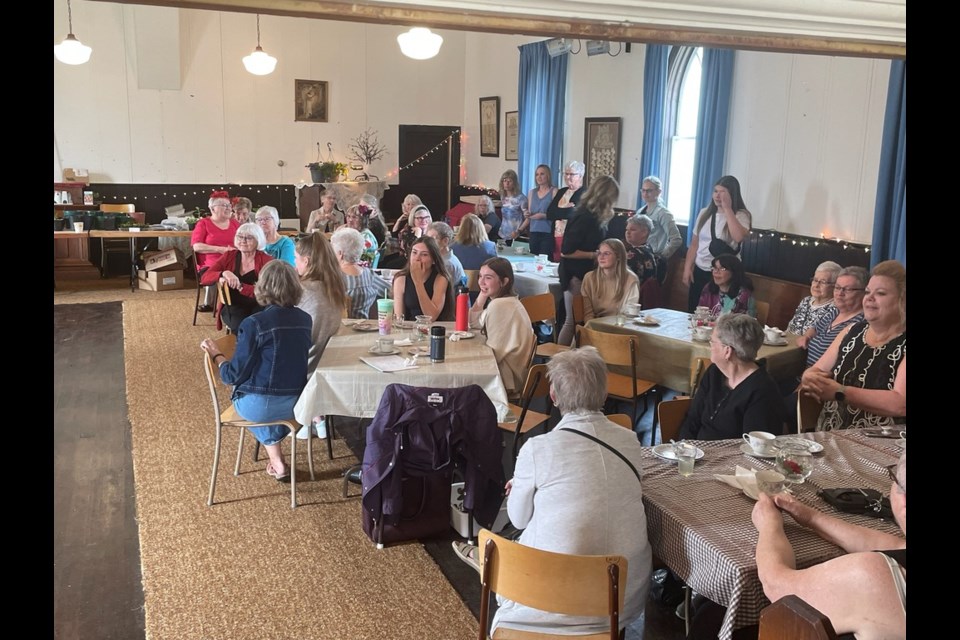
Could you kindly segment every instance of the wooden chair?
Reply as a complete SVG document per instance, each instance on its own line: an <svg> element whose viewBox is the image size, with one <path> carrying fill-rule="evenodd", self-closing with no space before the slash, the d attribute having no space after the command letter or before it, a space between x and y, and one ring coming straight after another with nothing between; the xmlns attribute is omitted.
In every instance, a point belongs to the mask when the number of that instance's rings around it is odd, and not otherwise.
<svg viewBox="0 0 960 640"><path fill-rule="evenodd" d="M606 617L610 620L609 631L587 635L552 634L545 632L532 633L498 627L491 640L544 640L548 639L613 640L620 638L620 613L624 603L628 565L625 557L616 555L598 556L563 554L546 551L512 542L483 528L479 535L479 545L482 587L479 622L479 640L486 640L489 626L489 599L492 592L517 603L547 612L569 615Z"/></svg>
<svg viewBox="0 0 960 640"><path fill-rule="evenodd" d="M757 300L755 301L756 309L756 318L762 325L766 326L767 321L769 314L770 308L770 304L767 302Z"/></svg>
<svg viewBox="0 0 960 640"><path fill-rule="evenodd" d="M596 331L583 326L577 326L577 345L582 346L590 345L597 348L602 358L608 366L617 366L630 368L631 376L608 371L608 397L619 401L632 402L633 406L632 416L635 422L642 413L637 413L639 398L644 397L644 414L647 408L647 396L651 391L660 394L655 382L637 378L637 361L640 356L638 340L634 336ZM658 424L658 420L655 413L652 429L655 434ZM655 399L655 406L659 402Z"/></svg>
<svg viewBox="0 0 960 640"><path fill-rule="evenodd" d="M580 294L574 294L572 301L572 305L574 321L575 325L583 325L585 321L585 316L583 296Z"/></svg>
<svg viewBox="0 0 960 640"><path fill-rule="evenodd" d="M553 341L549 343L538 344L535 353L535 357L549 359L558 353L568 350L570 347L557 344L556 340L559 330L556 324L556 300L551 292L528 296L520 299L532 323L543 322L552 322L554 326Z"/></svg>
<svg viewBox="0 0 960 640"><path fill-rule="evenodd" d="M523 435L550 419L549 409L551 405L549 397L549 382L547 378L547 367L543 364L530 366L520 399L521 403L519 406L512 403L508 405L511 413L517 416L516 422L504 422L498 423L498 427L503 430L514 434L513 455L516 460ZM548 413L541 413L530 409L530 405L535 398L546 398L548 405Z"/></svg>
<svg viewBox="0 0 960 640"><path fill-rule="evenodd" d="M464 272L467 279L467 288L470 293L479 293L479 269L465 269Z"/></svg>
<svg viewBox="0 0 960 640"><path fill-rule="evenodd" d="M695 394L703 375L712 363L711 357L696 357L691 364L690 387L690 396L696 395Z"/></svg>
<svg viewBox="0 0 960 640"><path fill-rule="evenodd" d="M693 398L687 396L679 396L670 400L665 400L659 403L657 408L661 435L661 442L667 443L671 440L676 440L679 435L680 428L691 403Z"/></svg>
<svg viewBox="0 0 960 640"><path fill-rule="evenodd" d="M819 611L795 595L787 595L761 610L758 640L836 640L838 636L829 619Z"/></svg>
<svg viewBox="0 0 960 640"><path fill-rule="evenodd" d="M247 428L280 424L286 426L294 436L300 427L292 415L289 419L263 423L246 421L239 416L231 403L222 409L216 388L220 380L219 371L212 358L204 351L204 367L212 400L215 417L216 432L214 458L207 504L213 506L220 455L222 431L223 427L236 427L241 429L234 475L239 475L244 436ZM296 508L296 437L290 439L290 478L291 508ZM229 359L233 356L236 346L236 336L231 334L213 340L222 354ZM308 463L311 481L315 478L314 474L311 439L307 439Z"/></svg>
<svg viewBox="0 0 960 640"><path fill-rule="evenodd" d="M816 430L818 419L822 409L822 404L818 399L810 397L798 392L797 395L797 421L798 433L801 433Z"/></svg>
<svg viewBox="0 0 960 640"><path fill-rule="evenodd" d="M632 431L634 427L633 421L629 415L625 414L610 414L605 417L612 422L629 430Z"/></svg>
<svg viewBox="0 0 960 640"><path fill-rule="evenodd" d="M110 254L122 254L129 255L130 249L130 245L127 239L121 238L110 239L101 237L101 265L100 269L102 278L106 278L108 274L107 263L107 256ZM105 203L100 206L101 213L126 213L131 214L135 212L135 205L130 203L126 204L109 204Z"/></svg>

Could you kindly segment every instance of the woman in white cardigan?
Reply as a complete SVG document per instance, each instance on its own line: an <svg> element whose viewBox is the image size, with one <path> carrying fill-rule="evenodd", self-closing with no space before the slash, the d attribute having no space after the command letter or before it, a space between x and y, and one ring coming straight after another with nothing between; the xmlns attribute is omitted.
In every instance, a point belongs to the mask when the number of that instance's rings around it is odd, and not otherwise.
<svg viewBox="0 0 960 640"><path fill-rule="evenodd" d="M581 292L583 297L584 321L614 315L639 301L639 281L637 275L627 268L627 256L624 244L619 239L607 239L601 243L597 252L597 269L587 273L583 281Z"/></svg>
<svg viewBox="0 0 960 640"><path fill-rule="evenodd" d="M521 392L536 345L536 341L529 316L513 290L514 276L511 263L506 259L497 257L486 260L480 268L478 283L480 292L470 311L470 326L484 330L487 340L486 344L493 350L504 386L509 396Z"/></svg>

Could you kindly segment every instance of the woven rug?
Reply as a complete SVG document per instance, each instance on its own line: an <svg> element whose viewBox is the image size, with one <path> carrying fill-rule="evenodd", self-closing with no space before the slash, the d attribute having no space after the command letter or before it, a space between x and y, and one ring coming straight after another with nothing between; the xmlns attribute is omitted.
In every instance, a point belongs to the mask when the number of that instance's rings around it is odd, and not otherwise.
<svg viewBox="0 0 960 640"><path fill-rule="evenodd" d="M206 506L214 442L213 412L202 367L200 340L216 333L207 313L198 327L191 326L194 292L181 291L173 295L123 295L125 361L145 599L147 638L167 639L313 639L476 638L476 620L421 545L413 543L378 551L361 531L359 498L341 498L341 472L357 460L341 439L334 440L334 461L328 461L322 441L314 441L317 480L310 482L303 447L298 447L298 509L290 510L289 487L264 474L265 461L252 462L252 438L247 438L239 478L231 474L239 436L230 429L225 433L214 507Z"/></svg>

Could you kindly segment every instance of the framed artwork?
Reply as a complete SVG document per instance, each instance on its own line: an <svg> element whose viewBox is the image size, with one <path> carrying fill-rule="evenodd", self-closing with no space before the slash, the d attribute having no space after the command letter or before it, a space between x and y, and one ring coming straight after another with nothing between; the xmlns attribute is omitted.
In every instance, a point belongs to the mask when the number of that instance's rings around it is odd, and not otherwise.
<svg viewBox="0 0 960 640"><path fill-rule="evenodd" d="M295 84L295 121L316 122L328 122L328 82L296 79Z"/></svg>
<svg viewBox="0 0 960 640"><path fill-rule="evenodd" d="M589 185L593 178L608 174L618 180L621 140L622 118L614 117L612 118L585 118L584 149L584 160L586 167L584 179L584 185Z"/></svg>
<svg viewBox="0 0 960 640"><path fill-rule="evenodd" d="M519 117L519 111L505 112L506 129L505 140L505 159L509 161L512 160L518 160Z"/></svg>
<svg viewBox="0 0 960 640"><path fill-rule="evenodd" d="M500 137L500 97L483 97L479 99L480 117L480 156L499 157L500 153L499 145Z"/></svg>

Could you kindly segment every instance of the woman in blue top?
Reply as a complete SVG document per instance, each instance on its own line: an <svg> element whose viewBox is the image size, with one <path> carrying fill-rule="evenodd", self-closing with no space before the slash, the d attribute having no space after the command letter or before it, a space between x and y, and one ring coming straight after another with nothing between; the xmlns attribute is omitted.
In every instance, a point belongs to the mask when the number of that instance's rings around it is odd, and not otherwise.
<svg viewBox="0 0 960 640"><path fill-rule="evenodd" d="M461 219L455 241L451 248L465 270L478 270L486 260L497 256L495 243L488 238L483 222L474 214L467 214Z"/></svg>
<svg viewBox="0 0 960 640"><path fill-rule="evenodd" d="M527 201L520 189L517 173L510 169L503 173L500 180L501 222L499 234L509 245L519 235L521 226L525 220L525 212L527 208Z"/></svg>
<svg viewBox="0 0 960 640"><path fill-rule="evenodd" d="M535 188L530 190L528 197L529 208L525 215L525 219L520 228L521 232L529 227L529 238L530 252L535 255L543 254L551 257L554 249L553 230L553 222L547 218L547 211L557 192L557 188L552 183L552 175L549 165L541 164L535 170Z"/></svg>
<svg viewBox="0 0 960 640"><path fill-rule="evenodd" d="M699 300L698 305L709 307L713 315L717 316L729 313L745 313L752 317L756 318L756 302L753 296L751 280L746 276L741 260L732 254L723 254L713 259L712 267L712 280L703 287Z"/></svg>
<svg viewBox="0 0 960 640"><path fill-rule="evenodd" d="M237 342L234 357L228 360L210 338L200 344L218 367L222 382L234 386L232 400L237 413L245 420L259 422L293 418L293 409L306 383L308 352L312 344L311 331L313 322L309 314L295 306L300 301L303 291L295 269L283 261L273 260L262 268L255 290L256 299L265 309L244 319L237 330ZM289 478L290 471L284 460L280 445L289 432L284 425L251 428L250 432L263 445L269 457L266 472L280 481Z"/></svg>
<svg viewBox="0 0 960 640"><path fill-rule="evenodd" d="M258 209L255 215L255 221L264 234L266 242L263 251L275 259L282 260L293 266L295 258L295 250L293 241L288 237L278 234L279 222L279 215L277 209L271 206L263 206Z"/></svg>

